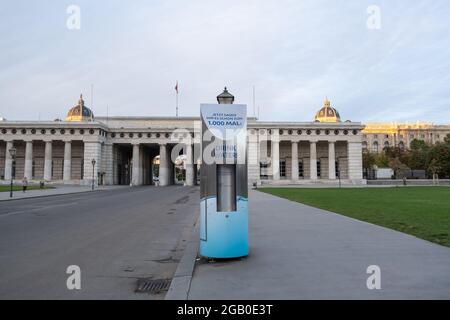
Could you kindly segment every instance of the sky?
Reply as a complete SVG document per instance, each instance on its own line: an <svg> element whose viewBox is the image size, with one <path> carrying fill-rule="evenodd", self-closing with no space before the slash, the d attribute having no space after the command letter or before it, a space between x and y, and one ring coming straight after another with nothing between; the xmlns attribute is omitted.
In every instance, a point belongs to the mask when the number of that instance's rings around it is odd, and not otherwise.
<svg viewBox="0 0 450 320"><path fill-rule="evenodd" d="M10 120L49 120L64 118L69 108L75 105L81 92L96 116L174 116L176 105L175 84L179 83L179 116L199 116L199 103L214 103L225 85L236 98L235 103L248 104L248 116L258 115L263 121L311 121L327 96L344 120L367 122L407 122L426 121L442 125L450 122L450 1L446 0L273 0L160 0L58 0L0 0L0 116ZM67 28L67 22L73 22L73 12L66 12L72 4L80 9L79 29ZM370 9L374 4L380 10L375 12ZM252 104L254 86L256 105ZM91 84L95 93L91 97Z"/></svg>

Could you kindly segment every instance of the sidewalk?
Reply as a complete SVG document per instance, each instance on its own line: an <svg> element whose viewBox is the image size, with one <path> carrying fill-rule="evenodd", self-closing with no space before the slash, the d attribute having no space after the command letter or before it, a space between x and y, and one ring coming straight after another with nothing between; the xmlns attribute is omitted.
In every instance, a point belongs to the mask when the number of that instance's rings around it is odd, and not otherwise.
<svg viewBox="0 0 450 320"><path fill-rule="evenodd" d="M450 248L440 246L405 234L283 199L256 191L250 191L250 257L234 261L197 264L193 276L188 297L190 299L450 299ZM369 275L366 271L369 265L378 265L381 269L381 290L367 290L366 282Z"/></svg>
<svg viewBox="0 0 450 320"><path fill-rule="evenodd" d="M13 191L13 198L10 198L10 192L0 192L0 201L16 200L19 199L40 197L47 196L68 194L86 192L92 191L90 186L59 185L52 185L53 188L45 189L29 190L24 193L21 191ZM118 188L111 186L102 186L95 189L96 190L108 190L112 188Z"/></svg>

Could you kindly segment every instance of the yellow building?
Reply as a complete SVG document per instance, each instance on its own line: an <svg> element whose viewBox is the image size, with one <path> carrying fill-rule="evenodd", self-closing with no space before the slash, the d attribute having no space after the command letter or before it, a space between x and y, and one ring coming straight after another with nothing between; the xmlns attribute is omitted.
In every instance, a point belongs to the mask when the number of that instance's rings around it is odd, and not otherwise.
<svg viewBox="0 0 450 320"><path fill-rule="evenodd" d="M382 151L384 147L395 146L402 148L410 148L410 142L415 139L424 141L428 144L434 144L437 142L443 142L448 133L450 135L450 125L435 125L431 123L421 122L415 123L367 123L362 131L363 135L363 149L374 152L378 152Z"/></svg>

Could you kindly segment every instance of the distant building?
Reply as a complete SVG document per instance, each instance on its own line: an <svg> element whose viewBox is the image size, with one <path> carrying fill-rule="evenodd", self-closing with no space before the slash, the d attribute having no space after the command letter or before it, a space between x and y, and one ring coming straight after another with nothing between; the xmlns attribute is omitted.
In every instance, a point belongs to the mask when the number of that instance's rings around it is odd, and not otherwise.
<svg viewBox="0 0 450 320"><path fill-rule="evenodd" d="M12 177L19 180L26 176L29 180L71 184L94 184L121 185L145 185L153 183L153 166L159 164L159 184L163 186L175 183L175 163L171 159L171 154L186 156L185 169L187 186L197 182L197 171L202 169L198 159L201 129L199 117L95 117L81 96L76 105L70 108L64 121L1 121L0 126L0 182L7 183ZM259 121L255 118L248 117L248 183L283 185L281 184L308 184L312 183L335 184L339 177L344 184L365 184L362 174L362 158L363 126L360 122L342 121L338 112L327 99L316 114L314 120L307 122L292 122ZM17 151L14 162L8 150L14 147ZM182 150L174 149L180 145L184 146Z"/></svg>
<svg viewBox="0 0 450 320"><path fill-rule="evenodd" d="M414 124L402 123L367 123L363 131L363 139L362 144L363 150L367 150L373 152L381 152L386 147L392 147L409 148L411 141L415 139L424 141L428 144L434 144L437 142L443 142L445 138L450 132L450 125L434 125L430 123L418 122Z"/></svg>

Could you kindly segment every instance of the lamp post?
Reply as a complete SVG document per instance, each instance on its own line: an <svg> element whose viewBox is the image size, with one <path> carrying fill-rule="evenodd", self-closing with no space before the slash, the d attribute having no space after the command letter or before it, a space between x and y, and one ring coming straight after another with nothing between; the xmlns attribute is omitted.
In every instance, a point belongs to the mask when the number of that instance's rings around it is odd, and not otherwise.
<svg viewBox="0 0 450 320"><path fill-rule="evenodd" d="M12 159L12 164L14 164L15 160L16 152L16 148L12 147L9 151L10 154ZM12 167L11 169L11 175L10 192L10 198L14 197L13 196L13 181L14 177L12 173Z"/></svg>
<svg viewBox="0 0 450 320"><path fill-rule="evenodd" d="M233 104L234 100L235 99L233 95L229 93L226 87L225 87L223 92L219 95L217 96L217 100L219 104Z"/></svg>
<svg viewBox="0 0 450 320"><path fill-rule="evenodd" d="M96 160L94 159L93 158L91 162L92 164L92 192L94 189L94 185L95 179L94 175L95 171L94 169L95 169Z"/></svg>
<svg viewBox="0 0 450 320"><path fill-rule="evenodd" d="M338 169L337 172L339 183L339 188L341 188L341 180L340 169Z"/></svg>

